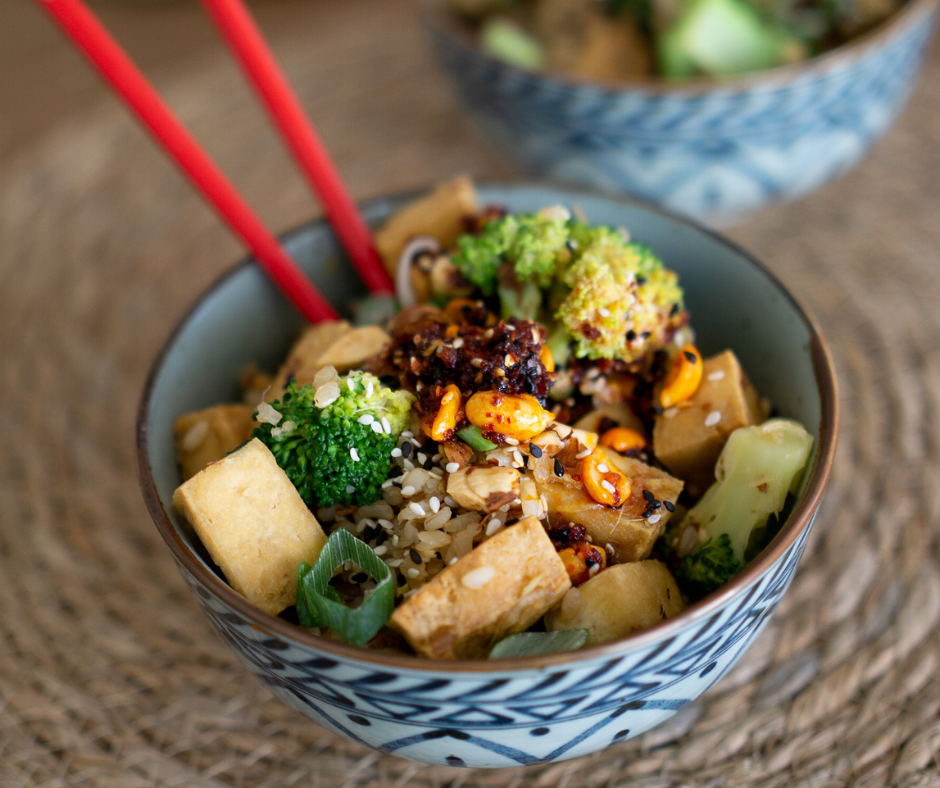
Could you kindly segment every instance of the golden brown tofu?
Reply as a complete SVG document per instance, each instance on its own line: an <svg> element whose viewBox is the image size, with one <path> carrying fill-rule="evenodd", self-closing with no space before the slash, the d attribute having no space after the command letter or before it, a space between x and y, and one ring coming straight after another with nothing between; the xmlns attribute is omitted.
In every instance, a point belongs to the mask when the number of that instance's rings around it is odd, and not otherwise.
<svg viewBox="0 0 940 788"><path fill-rule="evenodd" d="M326 537L319 524L269 450L259 439L253 439L239 450L212 464L179 487L173 495L174 504L191 524L205 547L232 587L252 604L274 616L294 603L298 565L303 561L313 565L326 541Z"/></svg>
<svg viewBox="0 0 940 788"><path fill-rule="evenodd" d="M449 249L455 244L458 237L466 231L464 220L476 214L478 210L476 190L471 179L465 176L459 176L451 180L440 184L429 194L414 201L390 217L374 234L375 245L389 273L394 277L400 254L410 239L419 235L429 235L438 239L443 249Z"/></svg>
<svg viewBox="0 0 940 788"><path fill-rule="evenodd" d="M265 396L266 401L272 402L282 396L291 379L296 380L299 386L311 384L318 371L327 366L334 366L339 374L345 374L351 370L361 368L364 363L379 353L391 339L379 326L366 326L354 328L344 321L327 321L310 326L301 336L291 350L287 359L278 372L271 387Z"/></svg>
<svg viewBox="0 0 940 788"><path fill-rule="evenodd" d="M503 529L437 575L396 609L389 623L402 633L416 652L426 657L446 659L486 657L494 644L504 637L526 630L559 601L571 585L568 575L540 520L535 517L526 517L515 524Z"/></svg>
<svg viewBox="0 0 940 788"><path fill-rule="evenodd" d="M694 496L701 495L714 480L715 463L729 435L737 428L760 423L767 418L769 408L752 387L733 352L728 350L718 355L704 360L702 380L694 395L679 407L667 409L664 413L656 417L653 432L653 446L656 457L675 475L685 481L688 491Z"/></svg>
<svg viewBox="0 0 940 788"><path fill-rule="evenodd" d="M256 424L253 420L254 407L246 404L221 404L200 411L182 415L176 421L174 427L177 460L180 466L183 480L187 480L211 463L219 460L249 439Z"/></svg>
<svg viewBox="0 0 940 788"><path fill-rule="evenodd" d="M548 631L588 629L590 644L599 644L622 637L636 630L647 628L679 613L684 606L679 589L665 565L658 560L646 560L609 567L578 587L569 590L560 605L546 614L545 623Z"/></svg>
<svg viewBox="0 0 940 788"><path fill-rule="evenodd" d="M552 523L561 526L571 523L583 525L592 543L607 550L609 563L633 562L647 558L656 540L662 533L671 515L664 504L646 519L642 516L649 504L644 495L645 491L659 501L674 504L683 488L683 483L663 471L607 449L602 449L610 462L629 478L631 493L620 507L614 508L600 504L588 494L579 475L567 470L562 478L552 474L547 481L537 482L539 494L545 496Z"/></svg>

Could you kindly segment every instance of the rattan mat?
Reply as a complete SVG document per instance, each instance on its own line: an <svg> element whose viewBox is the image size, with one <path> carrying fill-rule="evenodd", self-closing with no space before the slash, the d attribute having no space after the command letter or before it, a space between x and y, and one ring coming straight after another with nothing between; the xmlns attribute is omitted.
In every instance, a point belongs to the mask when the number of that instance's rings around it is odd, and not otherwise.
<svg viewBox="0 0 940 788"><path fill-rule="evenodd" d="M106 101L34 143L6 168L0 188L0 437L0 787L15 786L515 786L900 786L940 785L940 678L937 673L940 611L940 416L940 60L935 58L899 125L858 170L799 205L777 208L731 232L789 283L820 320L841 379L842 427L836 472L812 542L790 592L764 634L728 677L666 725L636 739L569 763L487 772L431 767L373 753L330 734L272 698L226 650L191 597L141 503L134 461L132 420L149 361L195 295L241 254L238 246L115 102ZM516 174L463 120L445 82L434 71L415 20L383 2L321 4L321 23L275 42L342 170L359 198L424 185L460 170L482 177ZM161 84L178 110L278 231L307 219L317 210L225 56L208 54L165 74Z"/></svg>

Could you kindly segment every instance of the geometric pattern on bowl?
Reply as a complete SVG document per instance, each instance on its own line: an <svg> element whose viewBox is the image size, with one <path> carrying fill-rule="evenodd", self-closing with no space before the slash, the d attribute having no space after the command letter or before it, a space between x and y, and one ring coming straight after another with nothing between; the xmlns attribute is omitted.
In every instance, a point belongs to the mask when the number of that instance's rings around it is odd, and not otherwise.
<svg viewBox="0 0 940 788"><path fill-rule="evenodd" d="M248 669L281 699L334 732L381 751L432 763L477 767L517 766L568 759L637 735L664 721L718 680L760 632L789 585L809 536L811 524L763 577L710 615L691 621L670 636L618 656L546 671L537 677L511 673L464 674L458 679L447 673L378 670L367 662L334 659L263 629L205 591L180 564L180 569L210 620ZM506 745L509 732L529 746Z"/></svg>
<svg viewBox="0 0 940 788"><path fill-rule="evenodd" d="M728 225L773 202L800 198L857 164L875 140L887 131L911 94L925 59L938 8L936 0L916 0L883 32L871 40L818 59L818 63L772 72L766 76L701 87L609 86L571 81L522 71L483 54L443 22L430 25L438 54L449 70L459 92L486 132L504 149L532 171L558 181L586 185L609 192L636 194L712 225Z"/></svg>

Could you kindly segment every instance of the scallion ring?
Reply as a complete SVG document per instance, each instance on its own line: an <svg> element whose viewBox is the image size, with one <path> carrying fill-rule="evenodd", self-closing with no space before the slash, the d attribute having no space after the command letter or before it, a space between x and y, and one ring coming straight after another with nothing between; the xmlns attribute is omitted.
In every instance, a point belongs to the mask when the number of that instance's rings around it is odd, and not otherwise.
<svg viewBox="0 0 940 788"><path fill-rule="evenodd" d="M299 622L304 627L328 627L341 636L345 642L363 647L388 620L394 610L395 586L391 571L369 546L341 527L331 534L313 566L302 561L298 571L296 605ZM355 609L345 606L337 592L329 583L337 568L347 561L352 561L373 578L378 583L373 592Z"/></svg>

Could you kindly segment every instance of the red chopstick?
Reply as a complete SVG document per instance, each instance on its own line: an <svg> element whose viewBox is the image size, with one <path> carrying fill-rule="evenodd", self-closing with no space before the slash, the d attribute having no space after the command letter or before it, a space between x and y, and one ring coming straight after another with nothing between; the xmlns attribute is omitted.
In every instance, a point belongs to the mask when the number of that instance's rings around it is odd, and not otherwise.
<svg viewBox="0 0 940 788"><path fill-rule="evenodd" d="M234 232L242 238L262 267L284 294L309 321L314 322L329 319L338 319L338 315L302 272L218 168L184 127L129 58L81 0L38 0L97 69L105 80L109 82L202 194L208 199Z"/></svg>
<svg viewBox="0 0 940 788"><path fill-rule="evenodd" d="M267 44L259 28L242 0L202 0L204 6L241 64L308 180L314 193L319 195L328 219L366 286L374 293L394 293L393 282L375 249L368 229L330 159L318 135Z"/></svg>

